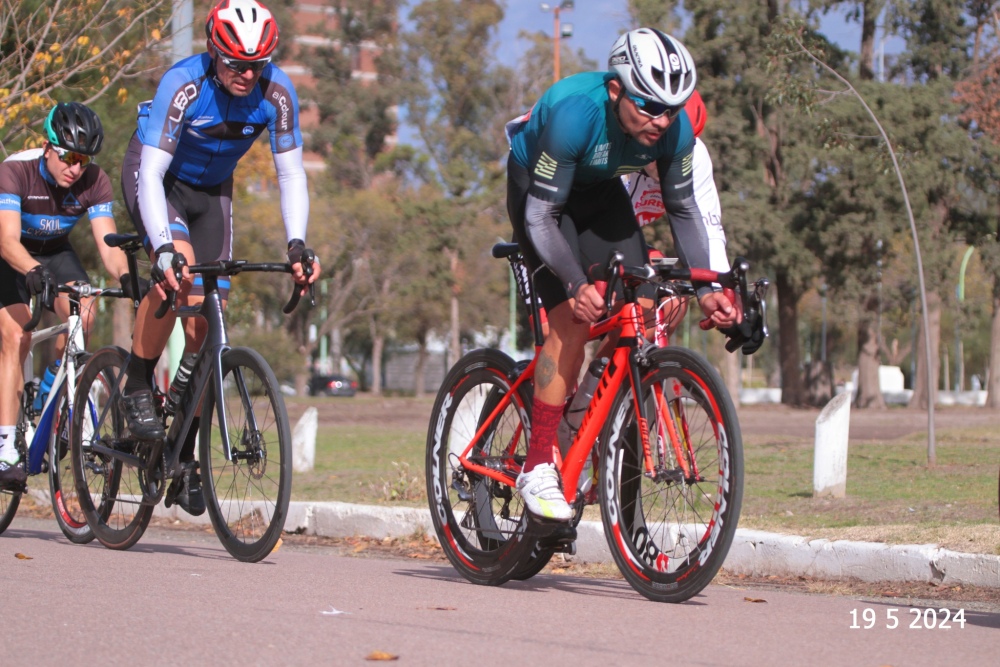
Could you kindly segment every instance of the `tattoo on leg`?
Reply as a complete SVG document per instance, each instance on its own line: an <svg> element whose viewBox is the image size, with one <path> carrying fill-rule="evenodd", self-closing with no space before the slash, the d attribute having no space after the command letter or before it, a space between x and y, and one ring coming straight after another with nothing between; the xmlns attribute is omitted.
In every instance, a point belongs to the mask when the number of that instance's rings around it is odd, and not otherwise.
<svg viewBox="0 0 1000 667"><path fill-rule="evenodd" d="M545 388L552 382L556 374L557 366L553 358L543 352L540 356L538 364L535 371L535 379L536 385L540 388Z"/></svg>

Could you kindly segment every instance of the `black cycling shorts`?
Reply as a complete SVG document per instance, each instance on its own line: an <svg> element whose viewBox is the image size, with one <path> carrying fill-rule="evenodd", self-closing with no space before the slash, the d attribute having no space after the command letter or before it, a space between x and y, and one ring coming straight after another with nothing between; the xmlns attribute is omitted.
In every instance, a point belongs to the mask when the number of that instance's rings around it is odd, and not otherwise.
<svg viewBox="0 0 1000 667"><path fill-rule="evenodd" d="M217 186L207 187L197 187L179 180L169 172L164 179L164 184L171 235L173 239L189 242L195 251L194 263L204 263L232 259L232 199L233 181L232 177ZM136 133L132 136L122 166L121 185L127 210L148 252L152 253L152 247L144 226L138 204L138 172L142 145ZM226 299L228 295L229 279L220 278L219 285L222 298ZM200 277L196 277L191 294L197 296L204 295Z"/></svg>
<svg viewBox="0 0 1000 667"><path fill-rule="evenodd" d="M44 254L29 253L51 272L59 284L72 282L89 283L90 279L71 245L68 242L60 248ZM30 296L25 281L25 276L14 269L4 260L0 258L0 308L11 306L17 304L30 304Z"/></svg>
<svg viewBox="0 0 1000 667"><path fill-rule="evenodd" d="M634 213L630 197L620 180L616 178L578 189L573 189L559 219L559 228L585 273L593 265L604 266L613 250L622 251L627 265L640 266L648 262L648 250ZM525 226L525 212L530 175L527 169L508 158L507 206L514 233L514 239L520 246L527 266L534 275L535 292L549 311L571 297L562 283L540 260L528 238ZM655 294L655 287L645 286L640 291L640 295L652 298ZM619 287L618 296L623 296Z"/></svg>

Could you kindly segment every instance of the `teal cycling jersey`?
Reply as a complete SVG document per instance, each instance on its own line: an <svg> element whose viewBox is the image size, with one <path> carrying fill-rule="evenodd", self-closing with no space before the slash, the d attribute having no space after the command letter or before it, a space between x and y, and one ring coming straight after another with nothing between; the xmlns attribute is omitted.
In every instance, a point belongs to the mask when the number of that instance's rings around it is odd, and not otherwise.
<svg viewBox="0 0 1000 667"><path fill-rule="evenodd" d="M681 113L655 145L646 147L623 132L615 115L614 102L609 98L607 83L615 74L604 72L587 72L568 77L551 86L528 113L507 124L507 131L511 148L511 159L530 171L533 183L529 194L543 201L558 203L568 201L569 191L638 171L653 161L665 161L668 168L660 170L669 180L671 199L681 199L691 195L691 157L695 140L692 127L686 113Z"/></svg>

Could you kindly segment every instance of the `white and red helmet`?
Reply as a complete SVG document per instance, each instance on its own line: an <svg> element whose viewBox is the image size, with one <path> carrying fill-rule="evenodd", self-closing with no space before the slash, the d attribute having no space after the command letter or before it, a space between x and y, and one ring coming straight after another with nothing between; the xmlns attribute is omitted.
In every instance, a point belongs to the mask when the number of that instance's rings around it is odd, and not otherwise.
<svg viewBox="0 0 1000 667"><path fill-rule="evenodd" d="M278 26L272 14L263 4L254 0L222 0L209 12L206 24L206 34L213 47L225 58L248 61L259 60L269 58L278 44Z"/></svg>
<svg viewBox="0 0 1000 667"><path fill-rule="evenodd" d="M670 107L682 107L694 91L697 79L694 62L686 47L679 40L656 29L642 28L622 34L612 47L608 60L609 70L617 75L629 93L641 98L659 102Z"/></svg>

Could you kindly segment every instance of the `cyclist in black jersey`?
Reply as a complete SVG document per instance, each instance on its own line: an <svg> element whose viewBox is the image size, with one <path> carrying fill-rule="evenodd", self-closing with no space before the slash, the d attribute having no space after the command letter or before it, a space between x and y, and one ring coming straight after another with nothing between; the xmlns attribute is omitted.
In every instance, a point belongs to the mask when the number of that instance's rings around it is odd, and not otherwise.
<svg viewBox="0 0 1000 667"><path fill-rule="evenodd" d="M96 243L105 267L110 275L121 280L123 288L131 290L125 254L103 242L105 234L116 232L112 211L113 194L108 176L92 159L100 151L104 135L99 116L85 105L73 102L57 104L48 114L44 126L47 141L42 148L16 153L0 164L0 483L24 483L24 468L14 465L19 457L14 446L14 431L21 389L24 385L22 369L30 347L31 333L23 331L22 326L30 320L30 297L44 293L49 299L46 306L64 320L69 316L69 307L65 299L55 300L54 286L61 283L90 281L69 241L70 231L84 215L88 215ZM93 320L92 311L85 306L81 312L85 334L89 331Z"/></svg>
<svg viewBox="0 0 1000 667"><path fill-rule="evenodd" d="M692 180L692 156L695 143L690 120L682 111L696 84L695 64L688 51L678 40L657 30L643 28L621 35L610 52L608 72L590 72L568 77L550 87L529 112L506 126L512 149L508 161L508 213L548 316L549 333L540 352L535 377L535 389L528 455L516 485L528 509L537 516L552 520L569 521L573 512L563 497L553 455L556 431L568 391L575 386L591 324L604 314L604 300L587 278L586 268L605 263L612 248L624 253L627 265L645 264L647 251L631 203L620 177L655 161L661 178L661 193L680 257L689 267L709 267L709 241L695 197ZM726 296L709 285L699 285L699 305L712 323L721 328L735 324L738 311Z"/></svg>
<svg viewBox="0 0 1000 667"><path fill-rule="evenodd" d="M293 278L304 290L321 275L318 259L307 277L302 266L309 205L297 97L289 77L270 61L278 42L278 26L270 11L257 0L222 0L210 10L206 22L207 52L179 61L162 76L153 100L140 106L137 128L123 161L122 186L128 210L151 255L154 288L138 309L122 402L130 433L141 440L164 439L164 426L155 413L151 389L155 367L177 318L171 310L160 321L153 316L170 291L177 292L177 303L190 305L202 300L201 283L188 273L188 264L232 258L232 190L235 165L264 131L268 130L280 190L282 215L288 239L287 256L293 270ZM194 449L198 426L193 425L181 451L185 472L166 492L168 506L174 501L195 516L206 511ZM185 321L185 352L192 355L199 349L208 327L199 317ZM224 300L229 284L220 284Z"/></svg>

